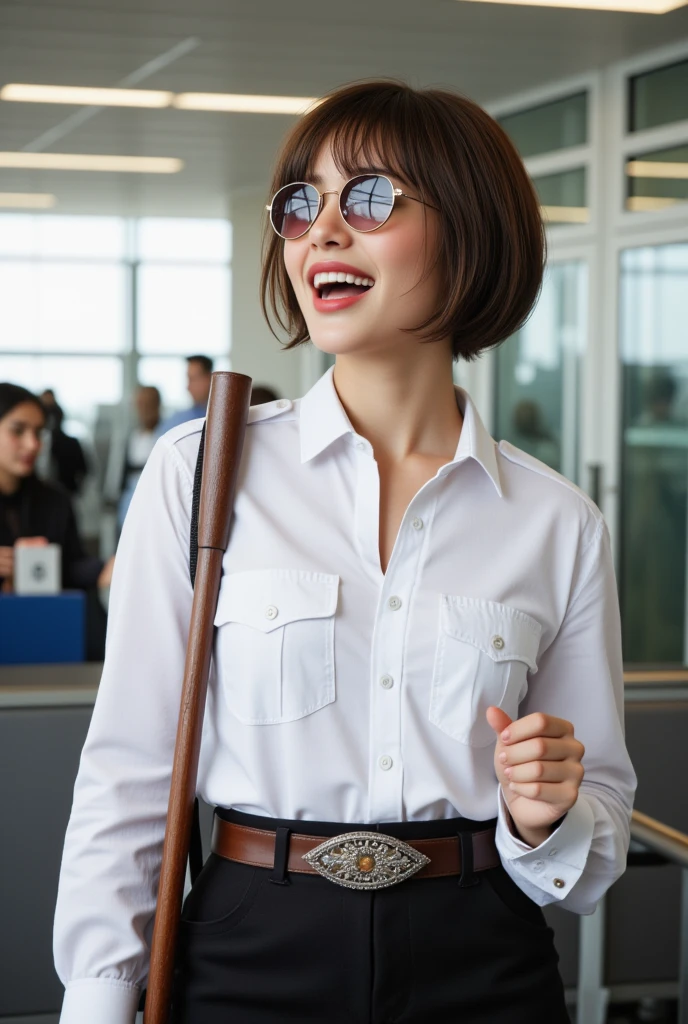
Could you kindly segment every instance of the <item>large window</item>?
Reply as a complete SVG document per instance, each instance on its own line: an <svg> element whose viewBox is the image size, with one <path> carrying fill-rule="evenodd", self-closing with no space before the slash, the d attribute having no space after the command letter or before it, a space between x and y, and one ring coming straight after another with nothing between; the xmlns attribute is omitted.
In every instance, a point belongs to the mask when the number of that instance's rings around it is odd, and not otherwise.
<svg viewBox="0 0 688 1024"><path fill-rule="evenodd" d="M38 391L53 387L76 433L93 438L98 418L108 415L107 408L128 401L135 381L159 385L167 411L186 405L184 356L200 352L217 358L219 368L228 366L230 346L230 286L231 228L227 221L153 218L79 217L10 214L0 216L0 349L4 378Z"/></svg>

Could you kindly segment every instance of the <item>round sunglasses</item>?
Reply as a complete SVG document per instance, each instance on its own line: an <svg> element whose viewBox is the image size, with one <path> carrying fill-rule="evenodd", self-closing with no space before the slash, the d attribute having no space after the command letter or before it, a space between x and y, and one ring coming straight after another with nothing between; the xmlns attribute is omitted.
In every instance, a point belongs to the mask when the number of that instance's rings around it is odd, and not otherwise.
<svg viewBox="0 0 688 1024"><path fill-rule="evenodd" d="M386 175L373 173L356 175L348 180L340 192L329 190L320 193L313 185L303 182L296 182L284 186L276 192L270 205L266 206L273 229L282 239L293 240L303 236L312 227L322 208L324 196L328 194L338 195L341 216L349 227L360 232L371 232L382 226L390 217L397 198L403 197L437 209L419 198L408 195L394 185Z"/></svg>

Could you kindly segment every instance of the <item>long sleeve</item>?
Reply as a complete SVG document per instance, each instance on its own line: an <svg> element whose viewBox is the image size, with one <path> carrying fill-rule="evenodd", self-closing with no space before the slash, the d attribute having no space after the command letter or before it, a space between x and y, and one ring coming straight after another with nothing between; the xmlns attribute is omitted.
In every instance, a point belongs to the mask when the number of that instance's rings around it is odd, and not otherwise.
<svg viewBox="0 0 688 1024"><path fill-rule="evenodd" d="M192 594L188 566L188 552L192 481L170 439L160 439L145 469L122 534L112 584L104 671L75 786L73 807L66 836L55 919L54 946L56 969L66 988L61 1023L132 1024L141 986L145 982L164 830Z"/></svg>
<svg viewBox="0 0 688 1024"><path fill-rule="evenodd" d="M592 913L603 894L625 869L630 832L630 820L636 779L624 742L623 709L623 678L618 601L607 527L600 519L593 539L581 556L581 572L559 632L542 657L538 672L531 678L530 689L519 710L519 717L539 711L572 721L576 737L584 744L584 777L576 803L546 842L533 849L514 837L508 828L505 804L500 789L497 843L505 869L522 890L541 906L554 902L579 914Z"/></svg>

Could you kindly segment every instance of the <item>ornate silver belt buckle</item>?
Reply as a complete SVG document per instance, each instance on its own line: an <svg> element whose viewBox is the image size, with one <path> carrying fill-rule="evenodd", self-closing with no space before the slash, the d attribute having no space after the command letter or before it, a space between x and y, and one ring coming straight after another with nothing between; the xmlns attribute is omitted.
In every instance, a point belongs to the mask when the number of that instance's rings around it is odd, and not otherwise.
<svg viewBox="0 0 688 1024"><path fill-rule="evenodd" d="M430 858L421 853L399 839L375 832L359 831L332 837L302 857L325 878L344 887L360 890L376 890L395 885L407 879L430 862Z"/></svg>

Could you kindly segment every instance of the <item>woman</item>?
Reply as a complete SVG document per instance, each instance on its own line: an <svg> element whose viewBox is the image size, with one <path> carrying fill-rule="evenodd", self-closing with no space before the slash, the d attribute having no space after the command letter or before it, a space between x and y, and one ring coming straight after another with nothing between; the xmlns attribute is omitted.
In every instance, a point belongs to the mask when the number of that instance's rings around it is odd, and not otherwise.
<svg viewBox="0 0 688 1024"><path fill-rule="evenodd" d="M8 383L0 383L0 586L5 593L13 589L14 553L16 545L57 543L62 547L62 581L64 588L86 589L109 586L113 561L106 563L85 553L79 536L69 495L61 486L38 480L34 472L35 464L41 449L43 432L46 421L45 412L39 399L27 389Z"/></svg>
<svg viewBox="0 0 688 1024"><path fill-rule="evenodd" d="M217 637L201 750L198 793L217 808L212 854L184 906L173 1021L197 1024L276 1024L281 1021L556 1024L567 1020L554 946L540 908L551 902L587 914L624 867L635 778L623 742L619 620L607 533L599 511L580 491L536 460L489 437L468 395L452 384L452 359L471 357L511 335L528 316L541 286L543 237L537 198L505 132L474 103L450 93L376 81L338 90L302 119L289 136L274 175L264 274L265 302L291 333L293 347L309 338L337 362L303 399L252 408L216 617ZM56 924L57 966L67 986L62 1022L132 1022L146 971L190 607L188 551L192 483L201 423L180 426L158 443L140 481L122 536L112 595L108 658L77 782L63 865Z"/></svg>

